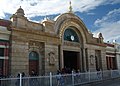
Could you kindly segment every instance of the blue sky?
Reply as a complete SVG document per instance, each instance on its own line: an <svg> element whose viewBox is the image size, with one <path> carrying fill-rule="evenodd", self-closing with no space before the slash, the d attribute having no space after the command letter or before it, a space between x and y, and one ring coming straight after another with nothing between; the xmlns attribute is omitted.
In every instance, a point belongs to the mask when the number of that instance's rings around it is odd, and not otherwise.
<svg viewBox="0 0 120 86"><path fill-rule="evenodd" d="M82 19L89 31L91 31L96 37L98 32L102 32L104 39L105 43L107 41L113 42L111 41L116 40L116 42L120 43L120 0L71 0L72 4L72 6L74 13ZM44 19L45 16L50 17L48 18L52 19L58 15L64 13L68 12L69 4L70 0L0 0L0 18L3 19L8 19L9 21L10 16L15 13L17 9L18 9L21 5L25 12L25 16L30 20L38 22Z"/></svg>

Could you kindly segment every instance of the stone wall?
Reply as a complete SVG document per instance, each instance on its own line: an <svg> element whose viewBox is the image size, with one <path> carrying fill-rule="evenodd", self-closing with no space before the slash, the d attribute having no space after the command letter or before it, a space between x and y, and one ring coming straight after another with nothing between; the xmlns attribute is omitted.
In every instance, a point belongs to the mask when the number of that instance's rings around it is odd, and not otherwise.
<svg viewBox="0 0 120 86"><path fill-rule="evenodd" d="M56 45L49 44L45 44L45 69L46 73L52 72L55 73L59 68L59 64L58 51L58 46Z"/></svg>
<svg viewBox="0 0 120 86"><path fill-rule="evenodd" d="M11 66L10 70L11 68L11 75L14 75L20 72L23 72L28 73L28 58L29 60L28 55L28 43L21 41L12 41L12 52L11 59L11 63L10 68Z"/></svg>
<svg viewBox="0 0 120 86"><path fill-rule="evenodd" d="M105 70L106 70L107 66L106 68L106 56L104 55L106 55L105 51L105 47L99 46L88 44L85 46L88 50L88 59L89 67L90 71L96 71L95 58L95 50L97 50L101 51L101 60L102 62L101 61L102 65L102 69Z"/></svg>

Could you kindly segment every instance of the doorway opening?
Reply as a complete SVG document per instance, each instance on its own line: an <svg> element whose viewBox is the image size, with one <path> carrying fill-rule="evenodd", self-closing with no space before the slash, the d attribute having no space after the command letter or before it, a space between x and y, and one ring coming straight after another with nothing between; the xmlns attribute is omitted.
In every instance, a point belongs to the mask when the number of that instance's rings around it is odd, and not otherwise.
<svg viewBox="0 0 120 86"><path fill-rule="evenodd" d="M76 70L76 72L79 68L80 70L80 65L79 52L69 51L63 51L64 59L64 68L67 68L71 73L72 70Z"/></svg>
<svg viewBox="0 0 120 86"><path fill-rule="evenodd" d="M39 73L39 54L37 52L33 51L31 53L30 51L29 58L29 74L32 75L34 74L32 74L34 71L35 75L38 75Z"/></svg>
<svg viewBox="0 0 120 86"><path fill-rule="evenodd" d="M3 75L3 66L4 60L2 59L0 59L0 77L4 76Z"/></svg>

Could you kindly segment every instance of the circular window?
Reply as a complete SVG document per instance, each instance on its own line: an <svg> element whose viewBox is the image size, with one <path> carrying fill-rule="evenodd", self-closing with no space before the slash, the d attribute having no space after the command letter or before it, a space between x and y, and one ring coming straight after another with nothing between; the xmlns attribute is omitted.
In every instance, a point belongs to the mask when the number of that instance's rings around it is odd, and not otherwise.
<svg viewBox="0 0 120 86"><path fill-rule="evenodd" d="M70 28L67 28L64 33L64 40L69 41L75 42L79 42L78 36L74 30Z"/></svg>

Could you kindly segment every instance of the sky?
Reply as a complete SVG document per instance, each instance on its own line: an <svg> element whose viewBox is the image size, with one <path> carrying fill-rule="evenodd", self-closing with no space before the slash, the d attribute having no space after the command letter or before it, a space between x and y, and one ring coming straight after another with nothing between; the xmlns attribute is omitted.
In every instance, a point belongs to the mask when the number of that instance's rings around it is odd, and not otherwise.
<svg viewBox="0 0 120 86"><path fill-rule="evenodd" d="M97 34L97 33L101 32L103 34L104 40L105 42L110 41L108 42L112 42L116 40L117 43L120 43L120 0L71 0L71 4L73 9L74 14L80 17L80 18L85 24L88 30L93 33L96 38ZM0 0L0 17L1 19L5 19L9 20L11 15L15 13L20 6L24 9L25 15L28 19L37 22L39 22L44 19L45 15L46 16L50 19L54 19L54 17L63 13L65 13L69 11L69 4L70 0Z"/></svg>

